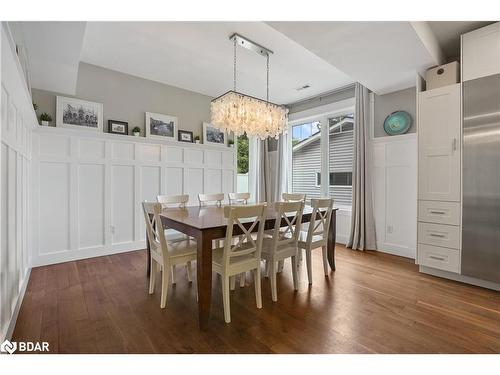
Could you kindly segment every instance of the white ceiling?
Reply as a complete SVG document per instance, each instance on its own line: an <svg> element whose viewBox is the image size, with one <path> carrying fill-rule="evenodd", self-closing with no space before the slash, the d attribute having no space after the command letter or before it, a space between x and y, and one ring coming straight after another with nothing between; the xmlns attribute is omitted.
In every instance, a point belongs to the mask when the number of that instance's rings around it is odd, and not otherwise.
<svg viewBox="0 0 500 375"><path fill-rule="evenodd" d="M236 32L274 51L270 61L270 100L279 104L288 103L324 92L351 83L353 80L333 66L263 22L88 22L85 35L85 41L81 56L81 61L205 94L214 97L220 95L233 87L233 45L228 36ZM264 57L246 49L238 47L238 70L237 74L238 90L257 97L265 97L266 61ZM300 91L295 89L309 83L310 88Z"/></svg>
<svg viewBox="0 0 500 375"><path fill-rule="evenodd" d="M432 53L420 38L410 22L269 22L268 24L338 68L376 93L380 94L410 87L415 85L415 75L438 63Z"/></svg>
<svg viewBox="0 0 500 375"><path fill-rule="evenodd" d="M30 75L32 87L39 88L65 94L74 94L76 89L78 67L83 41L86 22L9 22L9 26L17 38L16 43L25 45L29 58Z"/></svg>
<svg viewBox="0 0 500 375"><path fill-rule="evenodd" d="M413 86L415 82L415 74L439 63L442 52L439 44L443 45L448 56L456 51L460 33L482 26L481 22L238 22L17 22L15 26L21 29L29 55L33 87L68 94L75 94L78 65L80 61L216 97L233 88L233 46L228 37L236 32L274 51L271 57L271 77L270 100L280 104L287 104L318 95L357 81L379 94L386 93ZM238 91L259 97L265 97L265 57L238 47ZM308 89L296 91L304 85L311 85Z"/></svg>

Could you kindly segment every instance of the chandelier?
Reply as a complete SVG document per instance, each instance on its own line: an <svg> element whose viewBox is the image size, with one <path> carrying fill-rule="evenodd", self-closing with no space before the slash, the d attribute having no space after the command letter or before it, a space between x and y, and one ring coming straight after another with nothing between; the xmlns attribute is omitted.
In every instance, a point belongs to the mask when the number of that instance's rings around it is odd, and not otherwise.
<svg viewBox="0 0 500 375"><path fill-rule="evenodd" d="M234 50L233 89L216 98L211 101L211 122L213 126L227 132L232 132L237 136L245 133L249 136L256 136L263 140L269 137L276 138L287 129L288 111L286 107L269 102L269 57L273 52L237 34L233 34L229 39L233 42ZM236 67L237 61L236 56L237 45L241 46L256 52L265 57L267 62L266 77L266 100L260 99L237 92L236 87Z"/></svg>

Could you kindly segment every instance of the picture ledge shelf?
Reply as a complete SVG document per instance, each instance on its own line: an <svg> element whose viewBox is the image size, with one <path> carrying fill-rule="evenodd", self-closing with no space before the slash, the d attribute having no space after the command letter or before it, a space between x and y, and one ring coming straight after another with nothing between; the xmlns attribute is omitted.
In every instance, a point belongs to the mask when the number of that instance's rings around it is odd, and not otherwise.
<svg viewBox="0 0 500 375"><path fill-rule="evenodd" d="M202 144L174 141L164 141L156 139L151 139L141 136L137 137L132 135L121 135L94 131L70 129L54 127L38 126L34 131L41 134L48 134L83 137L89 138L106 139L116 141L131 142L147 144L155 144L176 147L194 148L236 152L236 147L221 146L208 144Z"/></svg>

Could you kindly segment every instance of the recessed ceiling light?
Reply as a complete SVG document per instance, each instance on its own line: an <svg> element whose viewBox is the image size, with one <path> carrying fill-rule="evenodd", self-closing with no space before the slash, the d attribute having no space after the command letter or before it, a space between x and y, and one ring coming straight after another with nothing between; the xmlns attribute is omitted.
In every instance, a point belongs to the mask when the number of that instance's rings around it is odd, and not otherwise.
<svg viewBox="0 0 500 375"><path fill-rule="evenodd" d="M298 88L295 89L298 91L300 91L311 87L309 86L311 85L307 84Z"/></svg>

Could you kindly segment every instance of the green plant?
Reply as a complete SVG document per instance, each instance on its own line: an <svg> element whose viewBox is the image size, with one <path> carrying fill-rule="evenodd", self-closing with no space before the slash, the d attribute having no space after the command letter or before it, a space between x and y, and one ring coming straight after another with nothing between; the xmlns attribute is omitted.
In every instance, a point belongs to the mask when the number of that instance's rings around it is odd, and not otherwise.
<svg viewBox="0 0 500 375"><path fill-rule="evenodd" d="M33 107L35 111L38 109L38 105L37 104L33 102Z"/></svg>
<svg viewBox="0 0 500 375"><path fill-rule="evenodd" d="M52 117L48 114L45 112L40 115L40 121L46 121L50 122L52 121Z"/></svg>
<svg viewBox="0 0 500 375"><path fill-rule="evenodd" d="M200 140L200 136L198 135L197 134L194 138L195 141L199 141Z"/></svg>
<svg viewBox="0 0 500 375"><path fill-rule="evenodd" d="M249 141L245 132L243 135L237 137L237 173L244 174L248 173L249 165L248 154L249 156Z"/></svg>
<svg viewBox="0 0 500 375"><path fill-rule="evenodd" d="M133 128L132 131L134 133L139 132L140 134L140 128L137 126Z"/></svg>
<svg viewBox="0 0 500 375"><path fill-rule="evenodd" d="M233 139L229 139L228 142L228 146L234 145L234 143L235 143Z"/></svg>

